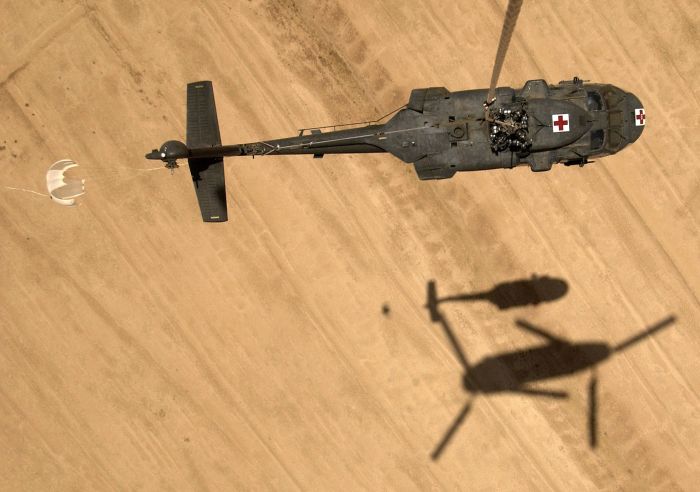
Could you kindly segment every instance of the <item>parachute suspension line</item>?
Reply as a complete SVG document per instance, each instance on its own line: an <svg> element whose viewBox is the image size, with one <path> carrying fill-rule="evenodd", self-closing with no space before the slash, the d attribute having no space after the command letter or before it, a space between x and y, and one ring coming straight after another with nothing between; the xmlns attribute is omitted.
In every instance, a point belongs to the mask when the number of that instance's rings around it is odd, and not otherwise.
<svg viewBox="0 0 700 492"><path fill-rule="evenodd" d="M80 174L81 176L90 177L105 177L115 175L122 175L127 174L127 170L135 173L157 171L165 168L163 166L153 167L154 168L141 169L118 166L82 166L86 170Z"/></svg>
<svg viewBox="0 0 700 492"><path fill-rule="evenodd" d="M138 172L145 172L158 171L166 168L161 166L145 169L139 169L127 167L114 166L108 167L84 167L89 171L81 174L84 178L92 180L115 179L129 179L135 177L142 176ZM123 169L131 171L138 171L135 174L125 175L126 173L119 169ZM101 170L107 170L104 172Z"/></svg>
<svg viewBox="0 0 700 492"><path fill-rule="evenodd" d="M99 169L109 169L107 170L123 169L133 171L151 171L163 169L163 166L159 166L145 169L141 168L136 168L124 166L83 166L86 170Z"/></svg>
<svg viewBox="0 0 700 492"><path fill-rule="evenodd" d="M98 176L92 176L88 175L84 177L85 181L91 183L98 183L101 185L116 185L121 184L135 180L144 176L139 174L134 175L120 175Z"/></svg>
<svg viewBox="0 0 700 492"><path fill-rule="evenodd" d="M155 171L160 170L164 168L164 166L158 166L154 167L145 169L136 169L139 171Z"/></svg>
<svg viewBox="0 0 700 492"><path fill-rule="evenodd" d="M50 195L42 193L32 190L22 188L18 188L14 187L4 186L5 189L12 190L20 191L30 193L44 197L49 197Z"/></svg>
<svg viewBox="0 0 700 492"><path fill-rule="evenodd" d="M495 99L495 90L504 60L514 29L522 4L523 0L509 0L497 52L493 70L486 103L489 104Z"/></svg>

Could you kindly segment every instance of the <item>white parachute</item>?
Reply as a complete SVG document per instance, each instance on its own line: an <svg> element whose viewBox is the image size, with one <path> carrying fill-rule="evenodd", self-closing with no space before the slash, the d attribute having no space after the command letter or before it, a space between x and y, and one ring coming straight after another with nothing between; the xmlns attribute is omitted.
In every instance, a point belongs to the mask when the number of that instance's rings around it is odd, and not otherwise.
<svg viewBox="0 0 700 492"><path fill-rule="evenodd" d="M78 166L78 164L71 160L65 159L56 162L50 167L46 174L46 183L50 198L58 204L66 206L71 206L75 204L75 198L80 196L85 193L84 179L70 179L64 174L67 170Z"/></svg>

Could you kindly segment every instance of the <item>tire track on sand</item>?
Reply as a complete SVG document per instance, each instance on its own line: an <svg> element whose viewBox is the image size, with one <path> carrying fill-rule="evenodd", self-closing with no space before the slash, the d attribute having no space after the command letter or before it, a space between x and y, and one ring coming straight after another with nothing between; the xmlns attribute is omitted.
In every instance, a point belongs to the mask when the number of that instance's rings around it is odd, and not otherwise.
<svg viewBox="0 0 700 492"><path fill-rule="evenodd" d="M28 66L37 55L54 41L62 35L68 32L68 28L74 24L87 13L87 9L83 6L79 5L75 5L62 17L38 35L35 39L19 52L16 58L8 64L9 66L0 73L0 88L2 88L18 74Z"/></svg>

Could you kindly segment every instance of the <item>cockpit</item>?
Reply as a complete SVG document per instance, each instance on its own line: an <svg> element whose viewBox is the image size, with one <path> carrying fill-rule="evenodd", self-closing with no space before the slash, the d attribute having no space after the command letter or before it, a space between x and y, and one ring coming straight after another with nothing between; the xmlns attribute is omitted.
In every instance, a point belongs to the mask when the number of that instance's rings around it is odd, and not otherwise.
<svg viewBox="0 0 700 492"><path fill-rule="evenodd" d="M634 95L627 93L612 85L593 85L586 88L586 108L596 118L595 114L606 118L605 124L594 124L594 128L590 134L590 147L593 152L603 150L608 153L614 153L638 137L643 127L634 127L634 122L629 115L634 113L635 109L641 107L641 103Z"/></svg>

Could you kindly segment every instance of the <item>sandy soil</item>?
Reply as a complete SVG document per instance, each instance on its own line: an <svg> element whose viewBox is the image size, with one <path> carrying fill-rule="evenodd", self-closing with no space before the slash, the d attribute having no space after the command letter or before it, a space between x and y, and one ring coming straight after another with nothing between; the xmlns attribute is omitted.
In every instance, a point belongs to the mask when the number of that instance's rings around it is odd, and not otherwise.
<svg viewBox="0 0 700 492"><path fill-rule="evenodd" d="M41 190L46 166L62 157L78 160L90 187L77 208L64 208L30 194L0 188L0 489L350 489L587 490L695 489L700 478L700 173L698 166L700 5L695 1L630 1L526 2L500 81L518 87L527 79L543 77L552 82L576 76L615 84L638 95L645 105L649 124L639 142L619 154L586 166L535 174L526 169L466 174L441 182L418 182L412 168L387 155L270 158L227 160L229 223L202 224L187 170L142 172L153 165L141 156L168 138L184 138L185 83L206 78L214 81L222 135L226 144L292 135L297 128L376 117L405 103L412 87L444 86L452 90L487 86L506 1L176 1L169 2L1 0L0 5L0 185ZM500 282L529 278L533 273L564 279L570 290L557 301L502 310L487 302L456 302L439 306L471 362L543 343L514 325L518 318L570 339L616 343L673 314L677 323L597 366L599 443L590 448L587 427L589 369L535 386L570 393L564 401L507 393L474 397L470 413L437 461L429 456L469 397L462 385L462 368L439 324L431 323L425 304L427 282L434 278L440 297L489 289Z"/></svg>

